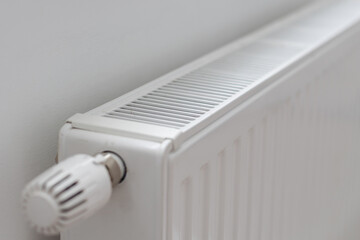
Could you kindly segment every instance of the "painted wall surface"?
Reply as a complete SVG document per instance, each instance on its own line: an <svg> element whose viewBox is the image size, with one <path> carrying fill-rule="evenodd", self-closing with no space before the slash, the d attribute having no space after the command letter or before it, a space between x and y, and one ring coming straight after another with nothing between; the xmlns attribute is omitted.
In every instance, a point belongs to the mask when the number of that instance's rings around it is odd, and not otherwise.
<svg viewBox="0 0 360 240"><path fill-rule="evenodd" d="M244 1L226 0L140 1L135 0L111 1L46 1L42 0L24 1L2 0L0 4L0 126L0 239L13 240L25 240L58 239L39 236L28 227L21 210L20 194L24 184L54 163L57 147L57 132L67 118L76 112L85 112L149 81L251 31L275 18L286 14L311 0L262 0Z"/></svg>

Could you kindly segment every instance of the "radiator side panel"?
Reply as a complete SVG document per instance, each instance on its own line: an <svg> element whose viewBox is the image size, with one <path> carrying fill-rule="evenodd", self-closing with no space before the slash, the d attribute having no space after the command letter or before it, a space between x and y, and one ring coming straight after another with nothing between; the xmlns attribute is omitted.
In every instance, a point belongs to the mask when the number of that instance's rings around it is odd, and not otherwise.
<svg viewBox="0 0 360 240"><path fill-rule="evenodd" d="M71 129L70 124L64 126L60 133L59 152L59 160L61 161L70 156L80 153L92 155L104 151L111 151L117 153L125 162L127 169L126 179L119 185L114 187L111 198L107 205L93 216L77 224L65 231L61 232L61 240L79 240L120 239L137 240L142 239L155 240L162 239L163 233L164 208L165 204L164 195L166 171L166 157L171 145L170 141L165 141L160 143L113 135L86 131L72 128Z"/></svg>
<svg viewBox="0 0 360 240"><path fill-rule="evenodd" d="M360 173L360 87L358 62L360 63L359 26L355 26L350 32L299 67L245 102L191 138L170 156L169 170L167 222L167 240L242 239L252 240L259 239L273 240L292 239L326 240L337 239L360 239L358 228L360 221Z"/></svg>

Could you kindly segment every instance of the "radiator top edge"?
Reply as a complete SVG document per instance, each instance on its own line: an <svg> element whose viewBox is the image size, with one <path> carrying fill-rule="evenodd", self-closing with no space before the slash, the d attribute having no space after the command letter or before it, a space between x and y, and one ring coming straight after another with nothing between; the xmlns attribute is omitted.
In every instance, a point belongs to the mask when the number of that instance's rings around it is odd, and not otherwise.
<svg viewBox="0 0 360 240"><path fill-rule="evenodd" d="M77 114L68 120L74 128L132 137L161 142L167 139L172 139L175 148L181 145L182 141L204 128L246 100L277 79L291 70L293 66L304 60L310 55L333 40L359 21L360 14L357 10L360 6L360 2L351 0L345 1L334 1L314 4L282 20L276 22L252 34L238 40L224 47L151 82L136 89L85 114Z"/></svg>

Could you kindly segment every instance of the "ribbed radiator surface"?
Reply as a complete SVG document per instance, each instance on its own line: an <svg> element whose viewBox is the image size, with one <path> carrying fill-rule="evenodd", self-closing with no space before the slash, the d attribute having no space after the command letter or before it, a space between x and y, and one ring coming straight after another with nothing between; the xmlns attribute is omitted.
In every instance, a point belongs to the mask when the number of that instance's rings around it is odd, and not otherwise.
<svg viewBox="0 0 360 240"><path fill-rule="evenodd" d="M328 69L329 73L320 75L315 80L300 88L277 104L269 103L270 109L257 116L247 116L239 114L238 121L224 122L228 129L221 128L198 141L195 146L190 146L181 154L173 156L170 173L169 193L170 197L168 209L169 239L194 239L198 240L213 239L221 240L236 239L271 239L275 240L286 239L358 239L360 232L352 237L345 235L354 223L360 224L360 155L358 150L360 141L360 88L359 81L336 73ZM233 131L232 138L225 138L229 131ZM337 71L344 73L337 67Z"/></svg>
<svg viewBox="0 0 360 240"><path fill-rule="evenodd" d="M178 240L216 240L283 240L304 239L311 240L360 239L360 174L360 86L358 64L360 60L358 42L360 35L356 36L342 44L334 47L329 56L313 60L309 65L287 76L246 102L204 131L171 156L169 167L168 203L167 210L167 240Z"/></svg>

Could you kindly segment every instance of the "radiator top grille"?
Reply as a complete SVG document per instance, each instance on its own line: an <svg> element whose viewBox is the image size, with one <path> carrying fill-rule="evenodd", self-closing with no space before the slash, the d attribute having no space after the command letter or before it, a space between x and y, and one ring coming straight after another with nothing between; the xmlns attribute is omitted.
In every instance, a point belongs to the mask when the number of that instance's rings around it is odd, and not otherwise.
<svg viewBox="0 0 360 240"><path fill-rule="evenodd" d="M196 69L170 80L165 81L155 89L151 89L146 93L104 114L105 117L127 120L157 125L178 129L182 129L193 123L198 119L222 107L224 103L239 96L273 75L286 68L291 61L304 55L320 44L330 40L341 28L349 27L343 24L350 19L344 19L344 12L352 10L336 1L332 6L328 7L326 12L322 8L316 9L316 13L312 12L306 17L290 20L286 27L281 27L265 34L254 41L251 41L240 48L208 63Z"/></svg>
<svg viewBox="0 0 360 240"><path fill-rule="evenodd" d="M176 146L186 139L207 126L267 87L282 78L293 69L305 63L311 57L321 53L326 47L341 40L343 35L359 22L359 14L360 2L349 0L338 0L330 3L326 1L314 4L284 19L274 23L246 37L236 41L226 46L147 84L135 90L97 108L85 114L72 117L68 122L76 128L115 134L119 134L157 141L168 139L174 140Z"/></svg>
<svg viewBox="0 0 360 240"><path fill-rule="evenodd" d="M105 114L108 117L154 124L178 129L184 127L218 106L227 100L251 87L255 83L271 72L278 68L284 63L301 52L304 48L297 46L289 46L282 43L272 43L264 39L253 43L236 52L222 58L204 66L196 70L170 81L154 90L132 101Z"/></svg>
<svg viewBox="0 0 360 240"><path fill-rule="evenodd" d="M232 77L220 76L204 69L203 71L196 71L174 80L167 84L129 103L106 114L109 117L119 118L129 120L133 120L175 128L180 128L185 126L195 120L227 99L240 91L254 81L237 80Z"/></svg>

